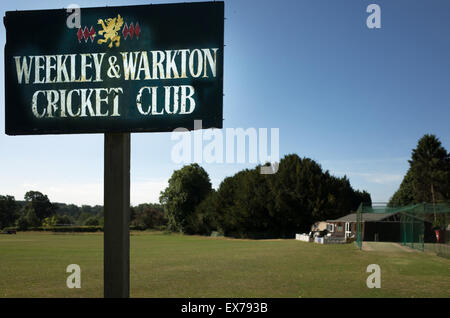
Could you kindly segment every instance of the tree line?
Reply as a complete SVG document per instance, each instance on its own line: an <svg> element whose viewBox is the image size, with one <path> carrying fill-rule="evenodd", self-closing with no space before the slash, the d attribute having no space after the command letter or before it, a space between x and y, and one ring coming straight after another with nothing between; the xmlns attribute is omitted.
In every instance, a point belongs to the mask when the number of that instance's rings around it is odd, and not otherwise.
<svg viewBox="0 0 450 318"><path fill-rule="evenodd" d="M272 175L260 175L260 166L238 172L233 176L225 178L217 190L213 189L207 172L197 164L192 164L175 171L169 181L169 186L160 194L160 202L164 207L169 229L189 234L209 234L215 230L225 236L262 238L275 237L292 237L295 233L308 231L312 223L341 217L356 210L361 203L371 205L370 193L353 189L345 176L341 178L333 176L312 159L302 158L295 154L289 154L280 161L278 172ZM450 154L435 135L426 134L419 140L416 148L412 150L410 166L399 188L390 199L388 206L404 206L417 203L431 203L450 202ZM444 223L439 216L434 213L433 222L437 224Z"/></svg>
<svg viewBox="0 0 450 318"><path fill-rule="evenodd" d="M295 154L290 154L281 159L277 173L269 175L260 173L261 166L241 171L230 177L225 178L217 190L213 189L207 172L197 164L187 165L175 171L169 180L169 186L160 194L160 202L164 207L168 220L168 230L191 234L209 234L215 230L225 236L245 238L259 238L292 237L296 233L308 231L313 222L337 218L356 210L361 203L371 204L370 193L353 189L347 177L336 177L323 170L317 162L308 158L301 158Z"/></svg>
<svg viewBox="0 0 450 318"><path fill-rule="evenodd" d="M301 158L294 153L281 158L276 174L260 174L261 165L251 169L246 169L224 179L217 190L213 189L208 173L198 164L187 165L173 172L168 186L160 195L160 204L142 204L130 208L130 225L137 229L166 229L187 234L210 235L213 231L231 237L254 238L291 237L296 233L308 231L313 222L338 218L356 210L361 203L371 204L370 193L353 189L347 177L337 177L324 170L318 163L309 158ZM391 198L388 205L392 207L425 202L433 203L450 201L450 155L435 135L424 135L412 151L410 166L399 188ZM19 229L41 226L76 225L103 226L103 207L99 205L95 206L58 203L51 203L47 196L37 191L30 191L25 194L24 201L17 201L11 196L0 196L0 228L15 226Z"/></svg>
<svg viewBox="0 0 450 318"><path fill-rule="evenodd" d="M53 203L49 200L48 196L38 191L28 191L25 195L23 201L16 201L14 197L9 195L0 195L0 229L7 227L15 227L19 230L26 230L32 228L62 226L97 226L102 227L104 222L104 217L103 206L99 205L92 206L88 205L77 206L73 204L57 203ZM130 207L130 227L143 230L148 229L163 229L167 223L164 213L163 207L159 204L153 204L149 203Z"/></svg>

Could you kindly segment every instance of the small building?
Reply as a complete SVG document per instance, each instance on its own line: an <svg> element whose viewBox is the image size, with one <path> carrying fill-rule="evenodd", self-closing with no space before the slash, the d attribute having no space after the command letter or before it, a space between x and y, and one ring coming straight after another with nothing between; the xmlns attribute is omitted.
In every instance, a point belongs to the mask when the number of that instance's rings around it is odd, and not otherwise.
<svg viewBox="0 0 450 318"><path fill-rule="evenodd" d="M323 230L327 229L327 221L318 221L320 222L315 222L311 227L311 232L314 232L325 231Z"/></svg>
<svg viewBox="0 0 450 318"><path fill-rule="evenodd" d="M361 227L364 241L382 241L399 242L401 233L400 228L400 213L364 213ZM347 238L355 238L357 230L357 213L353 213L334 220L327 220L327 229L332 237Z"/></svg>

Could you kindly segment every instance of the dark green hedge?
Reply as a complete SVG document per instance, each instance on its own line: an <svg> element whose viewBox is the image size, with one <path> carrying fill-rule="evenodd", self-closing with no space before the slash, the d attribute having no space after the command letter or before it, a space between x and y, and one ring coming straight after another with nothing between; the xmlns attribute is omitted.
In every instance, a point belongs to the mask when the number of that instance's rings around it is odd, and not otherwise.
<svg viewBox="0 0 450 318"><path fill-rule="evenodd" d="M3 231L9 230L24 231L32 231L55 232L103 232L103 226L54 226L52 227L32 227L25 229L18 229L18 227L4 227ZM142 226L130 226L129 229L133 231L144 231L149 229ZM157 230L163 230L166 228L163 226L155 228Z"/></svg>
<svg viewBox="0 0 450 318"><path fill-rule="evenodd" d="M56 226L52 227L30 227L26 229L20 229L20 230L16 227L9 227L4 229L4 230L13 229L11 230L22 231L34 231L55 232L98 232L103 231L103 227L101 226Z"/></svg>

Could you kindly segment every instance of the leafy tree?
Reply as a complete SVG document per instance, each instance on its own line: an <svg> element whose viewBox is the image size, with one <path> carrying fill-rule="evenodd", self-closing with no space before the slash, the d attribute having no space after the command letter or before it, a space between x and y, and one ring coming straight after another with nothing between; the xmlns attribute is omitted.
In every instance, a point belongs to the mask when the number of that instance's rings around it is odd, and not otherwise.
<svg viewBox="0 0 450 318"><path fill-rule="evenodd" d="M131 207L130 212L131 210L130 224L145 229L160 227L166 224L167 220L164 215L164 210L162 206L155 204L141 204L135 207Z"/></svg>
<svg viewBox="0 0 450 318"><path fill-rule="evenodd" d="M88 218L84 221L84 225L87 226L98 226L99 224L100 223L98 218L94 216L92 216Z"/></svg>
<svg viewBox="0 0 450 318"><path fill-rule="evenodd" d="M30 191L25 194L26 207L28 212L31 208L39 221L41 221L45 218L50 216L54 214L56 210L56 208L50 201L47 196L37 191Z"/></svg>
<svg viewBox="0 0 450 318"><path fill-rule="evenodd" d="M164 206L165 212L167 216L169 229L175 231L180 231L186 233L192 233L195 226L192 222L192 217L198 204L210 193L212 189L210 180L206 171L196 163L185 166L174 172L169 180L169 184L167 188L161 192L160 201Z"/></svg>
<svg viewBox="0 0 450 318"><path fill-rule="evenodd" d="M44 218L44 220L42 222L42 226L46 227L50 227L55 225L57 224L56 215L52 215L54 216Z"/></svg>
<svg viewBox="0 0 450 318"><path fill-rule="evenodd" d="M30 226L28 221L27 218L23 215L21 215L16 221L16 225L19 231L20 230L26 230Z"/></svg>
<svg viewBox="0 0 450 318"><path fill-rule="evenodd" d="M279 236L286 237L291 237L295 232L302 231L308 231L312 223L322 220L337 218L356 210L361 202L371 203L370 195L366 192L355 191L351 186L349 181L346 177L340 178L330 175L328 171L323 171L320 165L310 158L299 158L295 153L284 157L280 162L278 173L272 178L268 179L271 185L271 190L274 194L274 200L273 209L271 213L276 217L279 228Z"/></svg>
<svg viewBox="0 0 450 318"><path fill-rule="evenodd" d="M87 220L94 215L91 214L86 212L81 212L78 218L75 223L78 225L84 225Z"/></svg>
<svg viewBox="0 0 450 318"><path fill-rule="evenodd" d="M57 215L56 218L57 225L73 225L75 223L73 218L68 215Z"/></svg>
<svg viewBox="0 0 450 318"><path fill-rule="evenodd" d="M224 179L217 191L211 190L209 178L204 170L196 164L184 167L173 174L165 191L161 193L160 200L166 210L170 230L179 230L189 234L206 234L217 231L227 236L259 238L280 237L292 237L294 233L309 230L312 222L340 217L356 210L361 202L371 204L370 194L365 191L355 191L346 177L340 178L330 175L328 171L323 171L319 164L308 158L301 158L295 154L284 156L280 162L278 172L272 175L261 175L259 166L254 169L246 169Z"/></svg>
<svg viewBox="0 0 450 318"><path fill-rule="evenodd" d="M428 202L433 204L440 201L446 201L450 199L450 155L435 135L426 134L419 140L416 148L412 150L411 160L409 160L410 167L399 188L390 200L389 206L400 205L406 205L414 203Z"/></svg>
<svg viewBox="0 0 450 318"><path fill-rule="evenodd" d="M448 181L450 178L450 155L442 145L438 138L433 135L426 135L419 140L416 150L415 148L412 152L412 159L409 161L412 172L413 180L413 188L415 200L425 202L430 202L434 203L438 200L448 199Z"/></svg>
<svg viewBox="0 0 450 318"><path fill-rule="evenodd" d="M66 215L73 219L77 219L79 216L81 212L80 207L76 206L78 205L71 204L57 203L53 203L53 204L55 207L56 213L59 215Z"/></svg>
<svg viewBox="0 0 450 318"><path fill-rule="evenodd" d="M371 204L370 194L366 192L355 191L346 177L338 178L330 175L328 171L323 171L319 164L308 158L302 159L294 154L290 154L281 159L277 173L272 175L261 175L258 168L251 170L245 170L225 179L221 184L214 198L215 204L208 203L208 207L202 210L216 210L209 212L209 216L214 216L215 222L209 222L217 225L217 229L228 236L243 237L291 237L295 233L301 231L308 231L312 223L316 221L340 217L356 210L361 202Z"/></svg>
<svg viewBox="0 0 450 318"><path fill-rule="evenodd" d="M268 180L273 197L273 204L271 207L270 212L275 221L272 225L278 227L281 236L286 236L296 229L304 231L312 223L314 207L314 203L311 197L317 197L316 203L321 201L317 196L321 190L320 185L322 176L322 172L320 166L310 159L303 160L295 154L290 154L281 159L277 174L271 176Z"/></svg>
<svg viewBox="0 0 450 318"><path fill-rule="evenodd" d="M73 219L69 216L65 215L59 215L55 214L50 217L45 218L42 222L42 225L45 226L66 225L70 225L74 223Z"/></svg>
<svg viewBox="0 0 450 318"><path fill-rule="evenodd" d="M247 169L239 172L232 177L226 178L221 184L215 197L217 201L216 205L211 205L210 209L216 208L216 212L210 212L210 215L217 215L218 230L228 236L241 237L252 237L256 238L269 236L274 228L272 218L269 212L269 205L271 201L271 194L266 179L267 175L261 175L258 167L251 170Z"/></svg>
<svg viewBox="0 0 450 318"><path fill-rule="evenodd" d="M195 214L192 216L196 219L192 220L194 227L193 231L198 234L205 235L209 235L213 231L217 231L217 230L223 234L223 230L219 228L218 217L216 213L218 209L217 202L217 192L213 189L200 204L196 208Z"/></svg>
<svg viewBox="0 0 450 318"><path fill-rule="evenodd" d="M390 199L388 205L390 207L403 206L411 204L415 202L414 196L413 183L413 177L411 169L409 169L406 174L401 183L399 188Z"/></svg>
<svg viewBox="0 0 450 318"><path fill-rule="evenodd" d="M356 203L362 203L366 205L367 206L372 206L372 202L370 194L367 191L363 190L362 192L358 190L355 191L356 199Z"/></svg>
<svg viewBox="0 0 450 318"><path fill-rule="evenodd" d="M13 225L18 216L17 214L18 206L13 196L5 195L7 196L0 195L0 229L4 228L5 227Z"/></svg>
<svg viewBox="0 0 450 318"><path fill-rule="evenodd" d="M41 225L41 221L38 217L34 209L31 205L26 205L22 208L21 213L21 215L17 221L17 225L19 228L19 230L23 229L23 230L28 228L31 227L37 227Z"/></svg>

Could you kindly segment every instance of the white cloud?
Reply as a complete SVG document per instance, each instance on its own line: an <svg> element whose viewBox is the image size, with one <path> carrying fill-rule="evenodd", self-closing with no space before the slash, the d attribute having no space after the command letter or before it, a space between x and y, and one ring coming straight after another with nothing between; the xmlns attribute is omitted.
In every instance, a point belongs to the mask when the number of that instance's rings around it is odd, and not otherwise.
<svg viewBox="0 0 450 318"><path fill-rule="evenodd" d="M366 177L368 182L371 182L381 184L385 184L396 183L400 182L403 178L403 175L395 174L368 174Z"/></svg>
<svg viewBox="0 0 450 318"><path fill-rule="evenodd" d="M403 179L403 175L399 174L392 174L374 173L370 173L348 172L337 172L338 175L345 175L349 177L361 177L367 182L371 183L384 184L399 183Z"/></svg>
<svg viewBox="0 0 450 318"><path fill-rule="evenodd" d="M355 159L333 160L319 160L320 163L326 165L332 164L349 165L363 165L386 164L399 163L403 164L407 163L410 158L406 157L396 157L392 158L369 158Z"/></svg>

